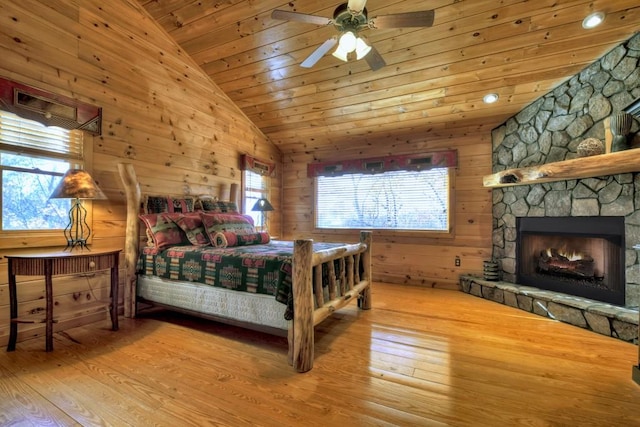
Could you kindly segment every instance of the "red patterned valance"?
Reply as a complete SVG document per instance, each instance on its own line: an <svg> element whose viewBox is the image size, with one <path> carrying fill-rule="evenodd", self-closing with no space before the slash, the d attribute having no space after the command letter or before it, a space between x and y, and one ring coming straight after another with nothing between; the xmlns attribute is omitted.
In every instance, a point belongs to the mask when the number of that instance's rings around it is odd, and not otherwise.
<svg viewBox="0 0 640 427"><path fill-rule="evenodd" d="M249 170L260 175L273 177L275 174L275 163L266 162L255 158L246 154L241 156L241 164L242 170Z"/></svg>
<svg viewBox="0 0 640 427"><path fill-rule="evenodd" d="M101 135L102 108L98 107L64 96L54 94L16 82L0 78L0 109L13 113L25 119L33 120L48 126L55 126L69 130L76 129L85 130L95 135Z"/></svg>
<svg viewBox="0 0 640 427"><path fill-rule="evenodd" d="M308 177L327 176L335 176L347 174L364 174L379 173L397 170L424 170L439 167L457 167L457 151L455 150L416 154L391 156L363 159L313 163L308 164L307 171Z"/></svg>

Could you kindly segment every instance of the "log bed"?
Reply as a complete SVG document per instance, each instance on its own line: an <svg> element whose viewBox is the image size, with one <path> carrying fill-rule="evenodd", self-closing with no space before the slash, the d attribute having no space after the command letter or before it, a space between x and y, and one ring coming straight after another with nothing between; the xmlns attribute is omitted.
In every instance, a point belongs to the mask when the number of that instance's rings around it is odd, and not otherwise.
<svg viewBox="0 0 640 427"><path fill-rule="evenodd" d="M332 248L314 251L314 244L312 239L300 239L293 242L292 273L293 319L279 324L264 322L260 319L237 319L226 313L222 315L205 307L194 310L191 306L172 301L168 303L161 298L154 298L154 293L145 291L145 301L170 309L235 325L282 335L288 338L288 361L298 373L312 370L314 359L314 327L339 309L356 300L360 309L371 309L371 232L361 231L359 243L342 245ZM139 218L142 196L133 165L128 163L118 164L119 173L125 188L127 207L125 254L126 279L124 293L124 311L126 317L136 317L138 294L143 291L136 289L139 281L145 285L140 287L146 289L154 279L139 277L136 270L141 247L141 222ZM249 298L238 304L245 305L260 304L251 299L253 295L190 282L171 282L171 290L183 284L182 292L199 292L199 299L205 298L225 298L224 293L242 294ZM322 280L323 270L330 282L323 289ZM337 264L339 273L334 269Z"/></svg>

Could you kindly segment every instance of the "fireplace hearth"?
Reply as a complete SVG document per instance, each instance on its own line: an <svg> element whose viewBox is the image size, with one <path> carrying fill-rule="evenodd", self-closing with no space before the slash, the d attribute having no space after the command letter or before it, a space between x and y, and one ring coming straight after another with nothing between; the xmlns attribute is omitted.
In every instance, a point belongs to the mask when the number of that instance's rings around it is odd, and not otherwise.
<svg viewBox="0 0 640 427"><path fill-rule="evenodd" d="M526 217L516 218L516 280L518 284L527 285L622 306L625 306L625 238L624 217Z"/></svg>

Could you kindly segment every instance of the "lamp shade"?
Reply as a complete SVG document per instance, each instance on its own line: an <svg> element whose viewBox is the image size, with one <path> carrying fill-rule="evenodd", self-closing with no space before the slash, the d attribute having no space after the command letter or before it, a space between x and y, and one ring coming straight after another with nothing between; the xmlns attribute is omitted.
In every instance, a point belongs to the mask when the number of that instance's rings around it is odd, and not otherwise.
<svg viewBox="0 0 640 427"><path fill-rule="evenodd" d="M252 209L252 211L261 211L259 212L273 211L274 209L272 205L270 203L266 198L261 198L257 200Z"/></svg>
<svg viewBox="0 0 640 427"><path fill-rule="evenodd" d="M332 55L337 58L345 62L349 61L348 60L348 52L344 50L339 46L336 50Z"/></svg>
<svg viewBox="0 0 640 427"><path fill-rule="evenodd" d="M71 169L67 171L58 185L51 194L49 198L54 199L74 198L75 199L106 199L106 197L97 185L89 173L81 169Z"/></svg>
<svg viewBox="0 0 640 427"><path fill-rule="evenodd" d="M357 60L361 59L367 55L371 50L371 46L367 45L365 41L362 38L358 37L356 41L356 58Z"/></svg>
<svg viewBox="0 0 640 427"><path fill-rule="evenodd" d="M339 49L348 53L355 51L356 47L357 40L356 36L353 32L349 31L345 31L339 38Z"/></svg>

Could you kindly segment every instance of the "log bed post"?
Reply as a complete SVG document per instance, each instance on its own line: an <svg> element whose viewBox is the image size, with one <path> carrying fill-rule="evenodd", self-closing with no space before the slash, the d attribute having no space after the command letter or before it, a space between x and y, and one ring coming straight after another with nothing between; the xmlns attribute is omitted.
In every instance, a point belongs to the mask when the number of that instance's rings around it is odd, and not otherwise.
<svg viewBox="0 0 640 427"><path fill-rule="evenodd" d="M358 300L358 307L365 310L371 309L372 302L371 299L371 284L372 278L371 271L371 264L372 254L371 250L372 240L372 231L360 231L360 242L366 244L367 250L361 254L363 269L361 280L369 282L369 285L363 291L361 296Z"/></svg>
<svg viewBox="0 0 640 427"><path fill-rule="evenodd" d="M128 163L118 163L118 170L125 189L126 200L127 204L127 218L125 236L125 260L124 301L124 313L125 317L135 317L136 311L136 278L135 271L139 246L139 234L138 211L140 206L141 194L135 171L132 164Z"/></svg>
<svg viewBox="0 0 640 427"><path fill-rule="evenodd" d="M293 269L293 282L294 316L292 325L293 333L289 332L291 346L291 335L293 338L293 352L292 357L293 367L299 372L306 372L312 369L314 360L314 326L312 282L312 270L313 240L295 240L292 265Z"/></svg>

